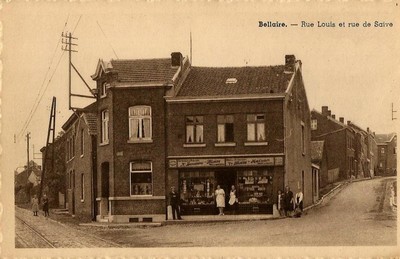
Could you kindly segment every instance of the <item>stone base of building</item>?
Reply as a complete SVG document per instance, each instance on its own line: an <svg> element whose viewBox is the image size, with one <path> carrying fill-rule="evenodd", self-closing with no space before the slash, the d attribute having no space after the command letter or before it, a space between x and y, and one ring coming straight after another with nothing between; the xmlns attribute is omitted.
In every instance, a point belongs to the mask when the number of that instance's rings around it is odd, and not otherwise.
<svg viewBox="0 0 400 259"><path fill-rule="evenodd" d="M161 222L165 221L165 214L149 214L147 215L113 215L105 216L97 215L96 220L98 222L104 222L123 223L133 223L154 222Z"/></svg>

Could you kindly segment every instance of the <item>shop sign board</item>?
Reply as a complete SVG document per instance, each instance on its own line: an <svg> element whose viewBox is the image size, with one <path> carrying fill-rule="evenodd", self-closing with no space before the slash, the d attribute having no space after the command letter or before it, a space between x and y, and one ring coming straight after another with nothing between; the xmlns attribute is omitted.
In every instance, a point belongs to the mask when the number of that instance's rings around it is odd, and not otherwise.
<svg viewBox="0 0 400 259"><path fill-rule="evenodd" d="M186 168L207 167L220 167L227 166L225 167L246 166L266 166L283 165L283 157L233 157L229 158L199 158L177 159L169 159L169 168Z"/></svg>
<svg viewBox="0 0 400 259"><path fill-rule="evenodd" d="M247 157L243 158L227 158L226 161L226 166L273 166L274 164L274 158L272 157Z"/></svg>
<svg viewBox="0 0 400 259"><path fill-rule="evenodd" d="M283 165L283 157L275 157L275 165Z"/></svg>
<svg viewBox="0 0 400 259"><path fill-rule="evenodd" d="M179 168L192 167L210 167L225 166L225 159L223 158L210 158L200 159L195 158L191 159L179 159L177 162L177 167Z"/></svg>

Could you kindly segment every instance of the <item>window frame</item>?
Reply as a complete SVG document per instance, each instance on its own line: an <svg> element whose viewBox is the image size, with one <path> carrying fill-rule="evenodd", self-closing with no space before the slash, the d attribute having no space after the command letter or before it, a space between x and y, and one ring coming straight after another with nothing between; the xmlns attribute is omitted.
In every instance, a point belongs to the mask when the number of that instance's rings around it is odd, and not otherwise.
<svg viewBox="0 0 400 259"><path fill-rule="evenodd" d="M81 202L84 202L85 198L85 191L84 193L85 187L85 180L84 173L81 173L81 194L80 199L81 197Z"/></svg>
<svg viewBox="0 0 400 259"><path fill-rule="evenodd" d="M129 164L129 192L130 197L149 197L154 196L154 189L153 170L153 165L152 161L147 160L141 161L142 160L138 160L134 161L130 161ZM136 174L134 173L150 173L151 177L151 194L141 194L135 195L137 194L132 194L132 174ZM134 164L135 163L149 163L150 165L150 171L145 170L141 171L136 171L132 170L132 164Z"/></svg>
<svg viewBox="0 0 400 259"><path fill-rule="evenodd" d="M302 120L301 122L301 143L302 155L304 156L306 154L305 145L306 142L305 137L306 137L305 134L305 124Z"/></svg>
<svg viewBox="0 0 400 259"><path fill-rule="evenodd" d="M318 120L316 119L311 119L311 130L317 130L318 126Z"/></svg>
<svg viewBox="0 0 400 259"><path fill-rule="evenodd" d="M100 93L100 98L103 98L107 96L107 91L106 93L107 87L107 82L103 82L102 84L101 82Z"/></svg>
<svg viewBox="0 0 400 259"><path fill-rule="evenodd" d="M265 113L252 113L250 114L246 114L246 141L249 143L262 143L267 141L266 130L266 117ZM250 140L249 137L249 126L250 124L254 125L254 140ZM258 137L259 129L259 125L263 125L264 129L262 130L264 131L263 134L264 138L263 140L259 140ZM249 116L254 116L255 120L254 121L250 120L249 121ZM262 120L258 121L257 117L259 116L263 116L264 117Z"/></svg>
<svg viewBox="0 0 400 259"><path fill-rule="evenodd" d="M381 147L381 154L385 154L385 148L383 147Z"/></svg>
<svg viewBox="0 0 400 259"><path fill-rule="evenodd" d="M153 138L152 133L153 133L152 126L153 128L152 113L152 107L147 105L133 105L135 106L130 106L128 109L128 142L132 143L151 142L152 142ZM144 125L144 121L145 119L149 119L149 137L143 137L135 138L131 137L133 134L132 129L131 120L138 119L139 123L139 128ZM134 110L135 108L138 109L145 108L149 108L149 115L131 115L131 109ZM142 134L141 130L140 132L139 130L139 134Z"/></svg>
<svg viewBox="0 0 400 259"><path fill-rule="evenodd" d="M185 116L185 144L188 145L205 144L204 135L204 116L202 115L189 115ZM193 126L193 138L192 142L188 142L188 126ZM202 126L202 131L201 142L198 142L197 139L198 139L197 135L198 131L197 130L197 126ZM193 117L193 122L188 122L188 118L191 117ZM201 118L201 122L196 122L196 117Z"/></svg>
<svg viewBox="0 0 400 259"><path fill-rule="evenodd" d="M80 156L83 157L84 155L84 151L85 147L84 143L85 139L84 134L84 129L81 129L81 130L80 134L81 132L80 145L80 150L81 148Z"/></svg>
<svg viewBox="0 0 400 259"><path fill-rule="evenodd" d="M105 109L101 111L101 134L100 143L104 145L109 143L109 115L110 117L109 110L107 109ZM106 112L108 116L105 116ZM106 123L106 127L105 125ZM106 137L108 138L105 138Z"/></svg>
<svg viewBox="0 0 400 259"><path fill-rule="evenodd" d="M222 115L217 115L217 135L216 133L217 139L216 144L224 144L235 143L235 132L234 127L235 129L234 122L234 115L232 114L220 114ZM232 140L228 141L227 140L227 129L226 125L228 124L232 124ZM219 127L222 126L223 126L223 131L224 137L223 135L224 141L220 141L220 137L219 132L220 134ZM228 117L231 117L231 121L233 122L227 122L229 121ZM222 121L223 119L223 122L219 122L221 118Z"/></svg>

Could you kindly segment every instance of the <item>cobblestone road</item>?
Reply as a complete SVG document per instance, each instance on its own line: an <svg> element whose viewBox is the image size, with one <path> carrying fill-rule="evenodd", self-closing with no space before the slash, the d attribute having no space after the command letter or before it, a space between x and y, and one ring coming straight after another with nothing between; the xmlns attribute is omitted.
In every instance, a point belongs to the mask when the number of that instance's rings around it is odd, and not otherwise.
<svg viewBox="0 0 400 259"><path fill-rule="evenodd" d="M42 239L47 239L54 247L74 248L95 247L118 247L119 245L109 240L104 240L89 233L85 233L84 231L73 228L47 218L41 215L34 217L32 212L21 208L15 207L16 219L16 233L15 242L16 248L47 248L52 247ZM43 238L41 238L33 231L39 232ZM26 226L26 224L30 226L33 230Z"/></svg>

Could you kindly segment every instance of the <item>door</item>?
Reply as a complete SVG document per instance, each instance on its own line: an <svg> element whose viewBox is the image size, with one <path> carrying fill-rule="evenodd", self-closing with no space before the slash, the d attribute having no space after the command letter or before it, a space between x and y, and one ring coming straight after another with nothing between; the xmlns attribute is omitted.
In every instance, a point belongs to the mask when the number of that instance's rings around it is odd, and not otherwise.
<svg viewBox="0 0 400 259"><path fill-rule="evenodd" d="M215 189L217 185L220 185L221 189L223 189L225 193L225 206L228 207L229 196L232 184L233 185L236 187L237 190L236 181L236 171L230 170L220 170L222 171L217 171L215 172L216 182Z"/></svg>
<svg viewBox="0 0 400 259"><path fill-rule="evenodd" d="M101 168L101 198L105 198L104 201L102 200L103 206L100 206L107 210L106 211L100 213L103 215L104 215L108 214L109 210L109 204L108 200L109 196L109 163L107 162L103 162Z"/></svg>

